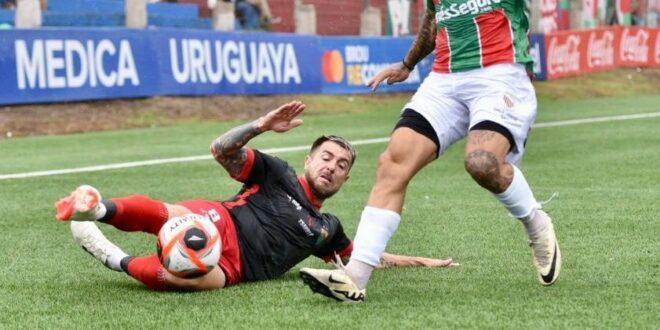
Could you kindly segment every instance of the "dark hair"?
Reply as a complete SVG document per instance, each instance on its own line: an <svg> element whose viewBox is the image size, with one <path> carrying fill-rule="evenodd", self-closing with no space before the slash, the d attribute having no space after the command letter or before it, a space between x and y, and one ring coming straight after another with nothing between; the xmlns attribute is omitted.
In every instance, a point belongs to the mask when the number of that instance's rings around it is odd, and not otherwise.
<svg viewBox="0 0 660 330"><path fill-rule="evenodd" d="M331 141L335 143L343 148L349 152L351 156L350 164L349 168L351 168L355 161L357 157L357 152L351 143L347 140L342 137L333 135L323 135L318 138L314 141L312 145L309 153L311 154L322 144L327 141Z"/></svg>

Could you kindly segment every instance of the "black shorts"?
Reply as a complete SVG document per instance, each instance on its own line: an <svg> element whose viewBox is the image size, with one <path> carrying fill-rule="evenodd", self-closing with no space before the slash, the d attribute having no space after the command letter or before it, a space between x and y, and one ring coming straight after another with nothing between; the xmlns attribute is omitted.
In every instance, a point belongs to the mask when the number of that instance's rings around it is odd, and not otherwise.
<svg viewBox="0 0 660 330"><path fill-rule="evenodd" d="M401 116L394 129L395 130L401 127L406 127L411 129L420 134L425 136L435 143L437 148L436 159L439 155L440 145L437 134L429 122L420 114L414 110L406 107ZM487 130L496 132L506 137L510 144L510 150L513 150L516 146L515 141L510 131L502 125L492 121L484 121L476 124L469 130Z"/></svg>
<svg viewBox="0 0 660 330"><path fill-rule="evenodd" d="M439 154L440 149L440 145L437 134L429 122L420 114L414 110L407 107L402 113L399 120L395 126L393 131L399 128L403 127L407 127L431 140L436 146L436 153L435 157L437 158Z"/></svg>

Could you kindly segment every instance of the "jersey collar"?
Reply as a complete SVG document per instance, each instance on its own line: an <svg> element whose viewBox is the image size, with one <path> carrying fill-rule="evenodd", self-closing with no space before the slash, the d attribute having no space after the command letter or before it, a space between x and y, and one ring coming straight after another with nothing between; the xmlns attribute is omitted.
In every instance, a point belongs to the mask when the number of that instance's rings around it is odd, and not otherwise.
<svg viewBox="0 0 660 330"><path fill-rule="evenodd" d="M299 175L301 176L298 176L298 180L301 185L302 186L305 193L305 194L311 203L315 208L319 209L323 206L322 205L316 198L312 192L311 188L305 177L303 175Z"/></svg>

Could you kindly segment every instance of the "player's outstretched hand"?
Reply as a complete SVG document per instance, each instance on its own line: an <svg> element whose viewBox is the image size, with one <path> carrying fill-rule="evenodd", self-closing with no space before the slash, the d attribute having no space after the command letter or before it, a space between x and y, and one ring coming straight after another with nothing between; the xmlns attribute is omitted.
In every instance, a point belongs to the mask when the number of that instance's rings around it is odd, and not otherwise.
<svg viewBox="0 0 660 330"><path fill-rule="evenodd" d="M404 63L396 63L386 68L381 71L372 79L368 83L368 87L370 87L374 92L385 79L389 85L399 82L405 81L408 77L411 71L402 64Z"/></svg>
<svg viewBox="0 0 660 330"><path fill-rule="evenodd" d="M399 255L387 253L383 253L380 264L378 266L379 268L400 267L455 267L460 265L451 258L447 259L439 259L413 256Z"/></svg>
<svg viewBox="0 0 660 330"><path fill-rule="evenodd" d="M420 257L414 257L415 261L417 262L417 266L434 267L453 267L460 266L460 264L456 262L452 259L451 258L447 259L439 259Z"/></svg>
<svg viewBox="0 0 660 330"><path fill-rule="evenodd" d="M303 124L303 119L295 118L305 110L306 106L303 102L296 100L287 103L272 111L259 119L259 126L265 131L285 132Z"/></svg>

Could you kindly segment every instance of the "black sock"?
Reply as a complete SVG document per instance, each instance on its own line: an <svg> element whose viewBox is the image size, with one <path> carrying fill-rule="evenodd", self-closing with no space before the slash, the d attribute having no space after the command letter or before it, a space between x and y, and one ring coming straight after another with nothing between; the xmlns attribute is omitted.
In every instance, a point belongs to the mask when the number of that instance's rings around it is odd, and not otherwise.
<svg viewBox="0 0 660 330"><path fill-rule="evenodd" d="M117 209L116 205L113 201L104 199L100 202L105 206L106 210L106 211L105 215L101 218L96 221L107 223L113 218L117 211Z"/></svg>
<svg viewBox="0 0 660 330"><path fill-rule="evenodd" d="M123 271L127 273L128 273L128 264L136 257L132 256L125 256L120 262L120 266Z"/></svg>

